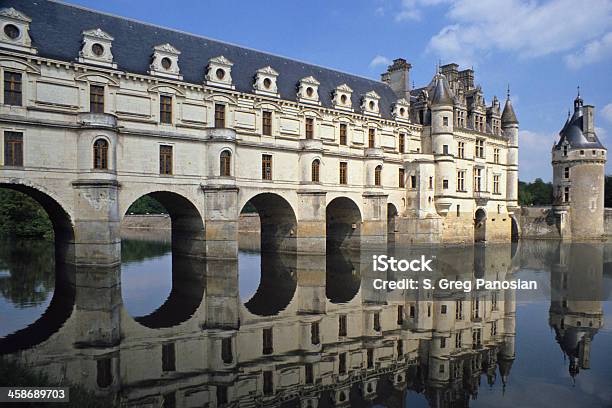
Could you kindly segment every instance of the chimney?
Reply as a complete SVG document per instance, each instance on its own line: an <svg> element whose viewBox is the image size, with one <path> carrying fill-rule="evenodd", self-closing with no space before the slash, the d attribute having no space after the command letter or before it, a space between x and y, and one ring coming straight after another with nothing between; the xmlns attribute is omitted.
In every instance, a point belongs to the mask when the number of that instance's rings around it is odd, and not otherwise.
<svg viewBox="0 0 612 408"><path fill-rule="evenodd" d="M590 105L583 105L583 133L588 140L595 140L594 115L594 106Z"/></svg>
<svg viewBox="0 0 612 408"><path fill-rule="evenodd" d="M458 77L458 64L454 63L448 63L450 64L442 65L440 68L441 73L446 77L450 84L451 83L457 81Z"/></svg>
<svg viewBox="0 0 612 408"><path fill-rule="evenodd" d="M410 102L410 88L409 73L411 66L405 59L399 58L393 61L393 64L388 67L387 71L381 75L381 81L389 85L398 98L404 98Z"/></svg>
<svg viewBox="0 0 612 408"><path fill-rule="evenodd" d="M463 84L466 90L470 90L474 88L474 71L471 69L464 69L466 70L459 71L458 74L458 78Z"/></svg>

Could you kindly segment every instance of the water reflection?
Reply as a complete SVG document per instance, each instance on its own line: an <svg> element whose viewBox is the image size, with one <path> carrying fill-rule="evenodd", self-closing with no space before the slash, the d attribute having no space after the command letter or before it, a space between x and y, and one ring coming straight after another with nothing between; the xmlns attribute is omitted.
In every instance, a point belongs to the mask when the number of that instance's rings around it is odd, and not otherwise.
<svg viewBox="0 0 612 408"><path fill-rule="evenodd" d="M261 256L261 278L243 281L241 275L250 274L237 262L197 260L172 256L165 245L124 244L124 270L150 262L158 267L138 270L142 280L166 279L169 286L156 297L140 301L150 313L137 318L127 306L131 292L122 287L121 269L71 268L28 265L26 260L40 258L31 247L27 256L2 251L0 286L4 305L0 315L9 316L17 305L39 305L42 314L31 325L0 338L0 354L54 378L81 384L98 395L110 396L121 406L281 406L285 407L372 406L393 407L423 405L434 407L507 405L530 406L530 396L516 390L527 381L548 390L550 401L568 392L581 398L563 398L564 406L610 405L612 398L609 388L612 334L604 329L604 310L612 276L603 269L612 255L610 245L563 244L556 242L530 242L514 245L439 248L427 247L396 249L390 255L408 259L425 254L436 258L430 279L513 279L529 275L548 283L550 298L521 304L512 290L373 290L372 279L379 277L394 279L422 277L422 273L373 272L370 252L334 252L324 256ZM603 387L602 392L590 393L580 382L584 371L589 374L584 381ZM538 338L538 328L547 327L546 319L537 318L542 309L554 334ZM557 361L565 368L564 373L572 381L564 382L557 369ZM568 360L558 361L559 346ZM25 292L44 287L34 296ZM241 300L241 290L253 295ZM554 382L557 392L545 387Z"/></svg>

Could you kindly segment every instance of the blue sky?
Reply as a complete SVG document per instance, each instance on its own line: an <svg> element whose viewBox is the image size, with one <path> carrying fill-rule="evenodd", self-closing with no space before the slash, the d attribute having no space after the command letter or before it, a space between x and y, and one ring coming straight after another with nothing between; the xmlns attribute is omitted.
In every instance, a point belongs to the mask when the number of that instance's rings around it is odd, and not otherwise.
<svg viewBox="0 0 612 408"><path fill-rule="evenodd" d="M436 61L460 63L461 68L474 66L476 82L481 83L488 105L493 95L503 98L508 83L520 123L520 179L527 181L537 178L551 180L550 148L564 122L579 84L585 103L595 105L597 133L605 145L612 145L612 0L498 0L313 0L302 2L273 0L259 1L179 1L71 0L74 4L210 37L376 79L393 58L403 57L413 64L412 77L417 87L428 83L434 73ZM612 174L612 160L607 166L607 172Z"/></svg>

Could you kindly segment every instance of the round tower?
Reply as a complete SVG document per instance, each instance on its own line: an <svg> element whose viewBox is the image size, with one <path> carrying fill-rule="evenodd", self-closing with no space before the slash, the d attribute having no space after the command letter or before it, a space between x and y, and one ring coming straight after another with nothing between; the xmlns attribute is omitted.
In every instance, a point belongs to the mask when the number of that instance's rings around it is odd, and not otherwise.
<svg viewBox="0 0 612 408"><path fill-rule="evenodd" d="M559 141L553 146L552 153L553 179L553 205L558 212L567 214L568 220L561 219L561 232L564 237L570 236L574 239L591 239L603 237L604 231L604 190L606 154L606 149L601 143L595 133L594 120L594 106L584 104L579 92L574 102L574 113L567 121L560 133Z"/></svg>
<svg viewBox="0 0 612 408"><path fill-rule="evenodd" d="M452 197L456 190L455 169L455 162L456 148L453 135L454 116L453 111L453 95L447 80L445 76L438 71L434 77L432 83L431 112L431 127L432 149L436 166L435 177L435 185L436 205L438 212L444 215L448 212L452 202Z"/></svg>
<svg viewBox="0 0 612 408"><path fill-rule="evenodd" d="M519 124L510 99L510 92L508 87L507 97L501 119L501 124L504 135L508 138L507 168L507 173L506 178L507 182L506 189L507 208L512 209L518 207L518 136Z"/></svg>

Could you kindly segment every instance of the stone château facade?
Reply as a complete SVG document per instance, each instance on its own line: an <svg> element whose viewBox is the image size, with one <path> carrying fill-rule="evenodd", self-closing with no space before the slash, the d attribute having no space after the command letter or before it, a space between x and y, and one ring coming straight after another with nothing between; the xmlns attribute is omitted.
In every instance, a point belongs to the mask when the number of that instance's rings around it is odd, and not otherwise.
<svg viewBox="0 0 612 408"><path fill-rule="evenodd" d="M249 200L262 217L262 241L277 249L324 253L326 238L345 243L386 244L388 239L398 242L461 242L510 240L513 213L517 207L518 121L508 97L503 108L495 96L487 107L482 89L474 83L474 71L449 64L439 67L430 84L413 90L410 85L410 64L400 58L376 81L196 36L64 4L47 1L6 1L0 13L0 74L3 78L0 105L0 185L29 193L43 204L53 219L57 237L79 259L115 260L119 249L119 223L131 204L142 195L152 195L165 205L173 219L173 238L191 253L235 257L238 214ZM99 252L79 254L79 242L99 243Z"/></svg>

